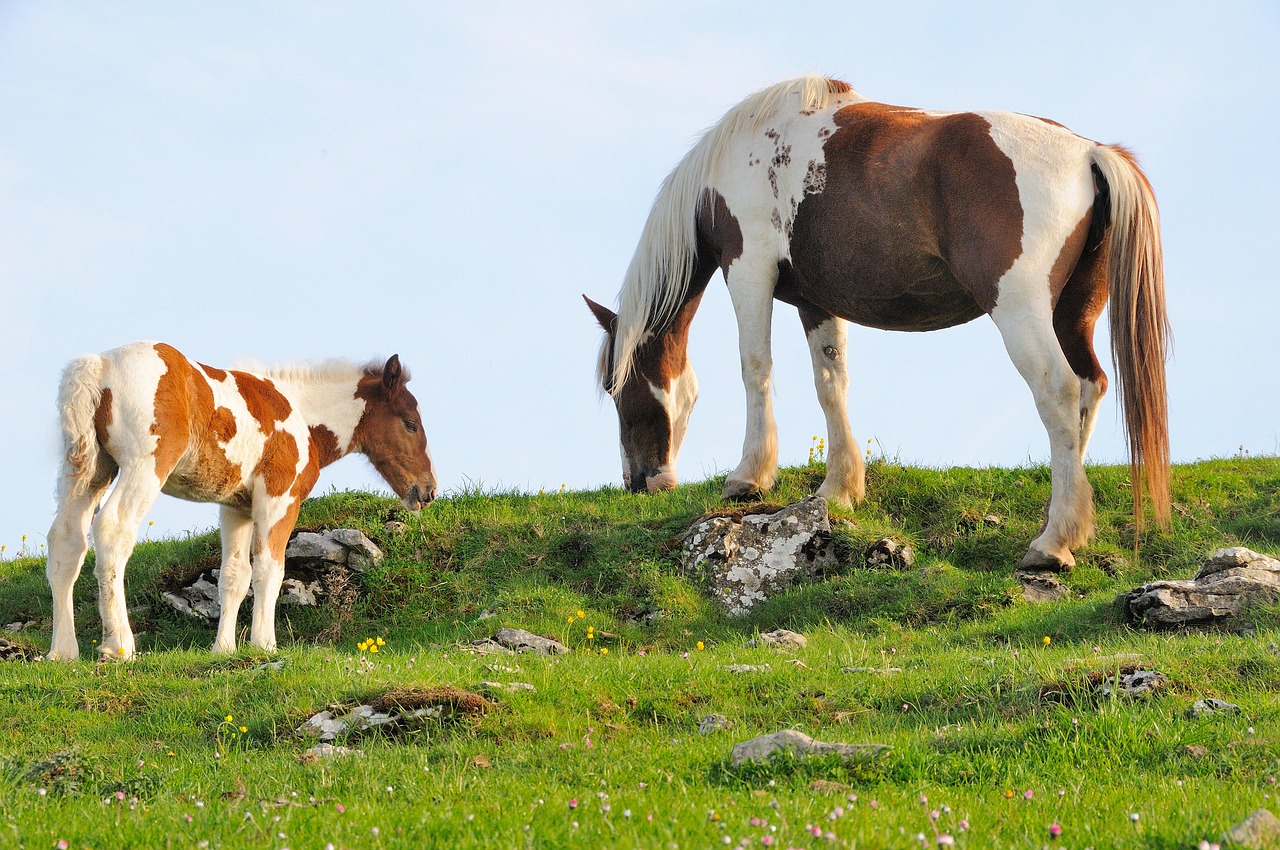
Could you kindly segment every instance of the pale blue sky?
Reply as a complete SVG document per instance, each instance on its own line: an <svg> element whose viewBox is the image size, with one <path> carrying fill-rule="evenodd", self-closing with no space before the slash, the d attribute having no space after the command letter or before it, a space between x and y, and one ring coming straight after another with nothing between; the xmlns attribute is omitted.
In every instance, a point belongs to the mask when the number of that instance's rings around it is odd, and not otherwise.
<svg viewBox="0 0 1280 850"><path fill-rule="evenodd" d="M1280 8L1273 3L844 3L170 3L3 0L0 16L0 544L41 543L51 518L58 450L54 399L60 368L74 356L140 338L165 339L207 364L400 354L412 370L443 488L586 488L620 481L615 414L592 386L598 335L578 293L612 304L656 188L698 133L751 90L814 70L841 77L873 100L942 109L999 108L1052 117L1087 137L1132 146L1154 184L1163 213L1168 297L1177 350L1168 371L1174 460L1280 450L1280 288L1273 251L1280 229L1277 164ZM852 329L850 413L856 435L903 459L935 465L1017 464L1047 459L1046 435L991 323L983 318L957 330L911 335ZM741 450L743 403L732 318L723 286L715 282L693 327L692 356L703 389L679 468L685 480L732 468ZM783 462L801 462L822 425L798 320L785 306L775 314L776 397ZM163 498L153 513L155 536L212 527L217 510ZM317 491L377 485L369 465L353 457L326 470ZM1108 398L1090 454L1097 462L1123 459L1120 425Z"/></svg>

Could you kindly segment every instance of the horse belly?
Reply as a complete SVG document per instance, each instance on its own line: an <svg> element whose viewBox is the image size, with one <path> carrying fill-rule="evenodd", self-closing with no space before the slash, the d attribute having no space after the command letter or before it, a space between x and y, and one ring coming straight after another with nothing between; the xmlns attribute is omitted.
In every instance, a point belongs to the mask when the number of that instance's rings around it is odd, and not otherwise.
<svg viewBox="0 0 1280 850"><path fill-rule="evenodd" d="M201 502L215 502L223 504L243 504L249 499L249 491L242 467L228 459L221 447L205 445L188 452L169 476L161 488L165 494L188 501Z"/></svg>
<svg viewBox="0 0 1280 850"><path fill-rule="evenodd" d="M794 292L805 301L836 316L857 324L884 330L911 331L929 331L960 325L981 316L985 312L970 293L955 280L940 259L892 260L880 254L880 263L845 262L834 266L805 266L802 260L781 276L779 298L787 300L787 293Z"/></svg>

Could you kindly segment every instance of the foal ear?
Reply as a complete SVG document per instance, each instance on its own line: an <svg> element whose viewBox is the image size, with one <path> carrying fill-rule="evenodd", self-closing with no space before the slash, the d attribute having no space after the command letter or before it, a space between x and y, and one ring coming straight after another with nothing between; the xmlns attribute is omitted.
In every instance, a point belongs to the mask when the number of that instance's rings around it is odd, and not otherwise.
<svg viewBox="0 0 1280 850"><path fill-rule="evenodd" d="M402 380L402 369L397 353L388 359L384 367L382 374L382 384L384 388L388 393L392 393L400 387Z"/></svg>
<svg viewBox="0 0 1280 850"><path fill-rule="evenodd" d="M611 334L616 333L617 319L617 314L608 308L595 302L584 294L583 295L584 300L603 330Z"/></svg>

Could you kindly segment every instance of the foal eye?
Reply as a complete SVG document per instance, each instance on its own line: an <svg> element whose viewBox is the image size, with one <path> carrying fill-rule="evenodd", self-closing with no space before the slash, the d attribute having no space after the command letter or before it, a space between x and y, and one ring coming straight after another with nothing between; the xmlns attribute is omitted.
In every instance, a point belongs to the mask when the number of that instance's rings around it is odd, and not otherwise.
<svg viewBox="0 0 1280 850"><path fill-rule="evenodd" d="M403 420L405 428L411 433L418 433L419 427L415 421L405 419L407 420Z"/></svg>

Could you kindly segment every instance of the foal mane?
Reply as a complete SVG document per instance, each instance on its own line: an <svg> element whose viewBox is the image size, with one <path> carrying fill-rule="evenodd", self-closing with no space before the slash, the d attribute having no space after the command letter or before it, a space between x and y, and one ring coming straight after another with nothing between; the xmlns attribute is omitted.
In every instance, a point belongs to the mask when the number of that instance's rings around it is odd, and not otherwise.
<svg viewBox="0 0 1280 850"><path fill-rule="evenodd" d="M322 361L271 365L250 364L243 366L245 370L282 383L302 385L355 383L366 378L380 378L384 370L385 360L376 358L363 364L342 358L330 358ZM409 379L408 369L403 369L404 381Z"/></svg>
<svg viewBox="0 0 1280 850"><path fill-rule="evenodd" d="M603 348L598 362L602 388L613 392L624 384L633 366L634 355L646 332L662 328L671 318L682 301L696 258L696 213L702 192L715 181L724 151L736 137L759 130L762 125L778 116L783 109L812 110L825 108L835 96L853 92L847 83L812 74L757 91L732 108L714 125L705 131L661 184L620 290L616 334L606 337L603 346L614 345L613 376L604 375L608 363Z"/></svg>

